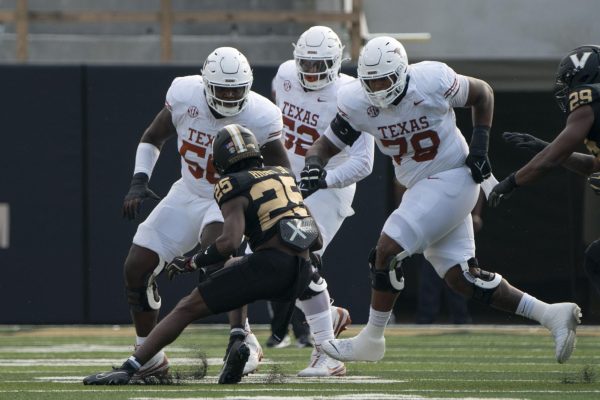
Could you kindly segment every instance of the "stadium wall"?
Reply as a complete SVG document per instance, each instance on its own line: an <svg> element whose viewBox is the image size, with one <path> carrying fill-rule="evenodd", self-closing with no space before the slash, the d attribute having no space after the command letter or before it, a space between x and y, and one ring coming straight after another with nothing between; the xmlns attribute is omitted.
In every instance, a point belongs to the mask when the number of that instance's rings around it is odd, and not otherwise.
<svg viewBox="0 0 600 400"><path fill-rule="evenodd" d="M123 287L122 266L137 224L121 219L121 203L129 185L136 146L143 131L163 105L165 93L174 77L197 73L197 68L178 66L6 66L0 66L1 98L3 135L0 150L0 202L10 206L9 246L0 250L0 264L3 274L0 280L1 324L130 323ZM483 268L501 273L513 283L546 301L577 300L587 311L588 321L600 320L597 296L591 293L581 267L585 232L594 231L594 224L586 218L597 199L591 197L583 179L565 171L558 170L535 187L521 189L498 210L483 209L484 229L477 235L478 253ZM360 183L354 203L356 214L347 220L326 253L324 273L336 302L351 309L355 323L366 323L370 293L368 278L367 255L376 242L385 219L394 206L391 164L378 153L373 174ZM491 142L491 158L496 176L501 179L528 160L528 155L510 149L499 137L502 131L529 132L550 140L561 128L563 122L549 91L497 91L495 120ZM163 149L150 186L163 197L180 174L175 141L169 141ZM173 283L161 276L159 282L165 313L195 286L195 275L186 280L179 276ZM399 301L398 320L413 322L417 283L415 270L408 268L407 287ZM275 66L255 67L254 90L268 97ZM521 322L500 313L484 314L483 308L472 305L475 322ZM257 323L268 323L266 306L261 302L251 306L250 317ZM470 132L470 112L458 110L457 122L468 137ZM156 204L149 200L143 207L143 217ZM225 322L224 316L214 316L208 322Z"/></svg>

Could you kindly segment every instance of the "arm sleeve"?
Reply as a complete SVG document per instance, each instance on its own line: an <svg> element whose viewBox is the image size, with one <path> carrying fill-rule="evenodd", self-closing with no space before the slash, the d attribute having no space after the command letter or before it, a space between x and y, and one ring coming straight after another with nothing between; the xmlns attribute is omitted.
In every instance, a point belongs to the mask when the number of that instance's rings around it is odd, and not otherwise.
<svg viewBox="0 0 600 400"><path fill-rule="evenodd" d="M361 136L361 132L357 130L345 119L338 112L326 130L324 134L334 145L340 149L342 149L348 146L352 146L357 139Z"/></svg>
<svg viewBox="0 0 600 400"><path fill-rule="evenodd" d="M374 158L374 140L373 136L367 133L362 133L360 136L348 150L350 157L343 163L332 170L327 171L326 180L328 187L339 188L345 187L357 182L371 174L373 168Z"/></svg>

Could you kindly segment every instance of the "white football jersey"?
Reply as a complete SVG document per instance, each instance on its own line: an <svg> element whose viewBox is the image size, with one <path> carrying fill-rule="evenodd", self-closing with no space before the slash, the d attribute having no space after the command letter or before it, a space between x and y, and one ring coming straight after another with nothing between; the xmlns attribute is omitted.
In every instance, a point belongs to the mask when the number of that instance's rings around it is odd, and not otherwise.
<svg viewBox="0 0 600 400"><path fill-rule="evenodd" d="M313 91L305 90L300 83L297 73L296 65L294 60L289 60L280 65L272 84L276 104L281 110L283 121L284 143L294 173L298 179L305 164L304 160L307 150L326 130L337 112L337 92L339 88L356 79L343 73L334 81L322 89ZM332 158L326 166L326 170L331 171L345 162L352 156L352 149L348 147ZM353 148L361 153L356 156L369 158L369 145L372 153L373 144L371 138L366 135L361 136ZM328 181L329 187L341 187L356 181L352 179L358 174L350 172L353 177L338 176L330 173L335 182ZM367 175L371 172L367 171L361 178ZM372 166L372 154L370 162Z"/></svg>
<svg viewBox="0 0 600 400"><path fill-rule="evenodd" d="M405 95L397 105L392 104L386 108L375 107L369 101L359 80L342 87L338 94L338 114L356 131L368 132L373 135L381 152L391 157L395 168L395 175L400 183L409 188L418 181L439 172L463 166L468 152L468 146L464 137L456 125L455 115L453 107L460 107L465 105L468 93L468 81L465 76L459 75L444 63L427 61L410 65L408 72L409 78ZM343 135L349 133L344 129L337 135L329 128L325 134L337 147L344 147Z"/></svg>
<svg viewBox="0 0 600 400"><path fill-rule="evenodd" d="M191 192L203 197L213 198L213 185L218 181L219 177L212 164L212 143L218 130L229 124L238 124L246 127L252 131L261 147L268 142L281 139L282 122L280 110L268 99L252 91L249 93L246 107L236 116L216 118L208 105L204 92L205 88L201 75L179 77L174 80L166 94L166 106L171 111L172 121L177 131L177 144L181 160L181 173L185 183Z"/></svg>

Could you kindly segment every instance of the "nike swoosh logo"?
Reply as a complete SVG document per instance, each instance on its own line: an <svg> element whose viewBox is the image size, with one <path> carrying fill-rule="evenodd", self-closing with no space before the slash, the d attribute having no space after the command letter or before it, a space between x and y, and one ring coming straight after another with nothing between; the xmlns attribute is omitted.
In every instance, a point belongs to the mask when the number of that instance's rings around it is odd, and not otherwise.
<svg viewBox="0 0 600 400"><path fill-rule="evenodd" d="M415 101L413 104L416 106L420 104L425 100L423 99L419 101Z"/></svg>
<svg viewBox="0 0 600 400"><path fill-rule="evenodd" d="M323 99L319 97L317 99L318 102L327 102L327 99Z"/></svg>
<svg viewBox="0 0 600 400"><path fill-rule="evenodd" d="M427 179L435 180L439 180L439 178L437 177L427 177Z"/></svg>

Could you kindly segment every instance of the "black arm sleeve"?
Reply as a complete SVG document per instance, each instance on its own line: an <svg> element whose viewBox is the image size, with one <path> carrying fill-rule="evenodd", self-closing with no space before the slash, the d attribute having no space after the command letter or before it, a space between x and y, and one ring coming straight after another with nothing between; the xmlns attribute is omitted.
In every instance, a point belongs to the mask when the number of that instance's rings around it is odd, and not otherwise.
<svg viewBox="0 0 600 400"><path fill-rule="evenodd" d="M330 124L330 126L334 134L344 143L350 147L360 136L361 132L356 130L343 118L342 118L338 112L335 117Z"/></svg>

